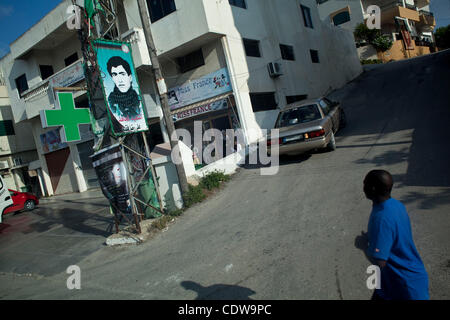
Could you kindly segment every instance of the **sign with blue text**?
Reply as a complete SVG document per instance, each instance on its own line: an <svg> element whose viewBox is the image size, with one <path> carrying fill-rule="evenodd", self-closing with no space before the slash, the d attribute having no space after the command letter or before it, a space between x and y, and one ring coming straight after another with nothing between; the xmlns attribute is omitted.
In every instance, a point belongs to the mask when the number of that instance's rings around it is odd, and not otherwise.
<svg viewBox="0 0 450 320"><path fill-rule="evenodd" d="M169 106L172 111L179 108L193 104L200 101L212 98L225 93L231 92L232 88L227 68L223 68L213 73L209 74L204 77L191 81L184 85L170 89L168 91Z"/></svg>

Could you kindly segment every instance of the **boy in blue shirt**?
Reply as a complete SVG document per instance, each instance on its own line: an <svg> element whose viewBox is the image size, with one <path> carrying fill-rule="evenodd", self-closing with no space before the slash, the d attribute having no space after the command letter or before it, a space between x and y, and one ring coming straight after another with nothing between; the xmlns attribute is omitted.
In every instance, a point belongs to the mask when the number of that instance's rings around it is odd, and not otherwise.
<svg viewBox="0 0 450 320"><path fill-rule="evenodd" d="M415 246L412 235L411 226L408 214L403 204L399 201L390 197L393 185L393 179L389 172L382 170L373 170L367 174L364 180L364 192L367 198L373 202L373 207L368 226L368 247L366 252L371 261L381 268L381 289L376 289L372 300L428 300L428 276L423 263Z"/></svg>

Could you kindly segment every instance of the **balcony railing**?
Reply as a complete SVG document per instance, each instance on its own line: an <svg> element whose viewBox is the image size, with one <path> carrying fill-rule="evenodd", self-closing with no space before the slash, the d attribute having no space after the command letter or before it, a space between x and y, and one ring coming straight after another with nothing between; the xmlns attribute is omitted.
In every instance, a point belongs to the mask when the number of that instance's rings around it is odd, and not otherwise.
<svg viewBox="0 0 450 320"><path fill-rule="evenodd" d="M395 0L382 6L379 7L381 8L379 9L384 10L399 6L401 7L405 7L412 10L417 11L417 10L416 6L405 3L405 6L403 6L403 1L399 0Z"/></svg>
<svg viewBox="0 0 450 320"><path fill-rule="evenodd" d="M423 10L419 10L419 14L422 15L432 17L434 17L434 14L431 12Z"/></svg>
<svg viewBox="0 0 450 320"><path fill-rule="evenodd" d="M55 73L47 79L42 81L21 94L21 98L26 102L32 101L36 97L44 95L48 93L49 88L57 86L64 87L69 86L77 82L81 81L84 77L84 73L82 63L82 59L79 60Z"/></svg>

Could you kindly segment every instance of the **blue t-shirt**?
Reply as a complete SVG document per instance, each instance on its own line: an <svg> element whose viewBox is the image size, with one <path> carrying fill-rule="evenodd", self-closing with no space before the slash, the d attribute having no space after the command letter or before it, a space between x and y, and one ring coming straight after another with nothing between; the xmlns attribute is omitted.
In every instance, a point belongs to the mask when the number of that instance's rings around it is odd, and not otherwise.
<svg viewBox="0 0 450 320"><path fill-rule="evenodd" d="M374 205L372 211L369 221L368 230L369 244L368 255L379 260L383 260L387 262L385 267L381 269L381 289L377 290L377 294L384 299L419 300L429 300L428 287L428 276L423 263L415 246L412 235L410 220L405 207L400 201L391 198L380 204Z"/></svg>

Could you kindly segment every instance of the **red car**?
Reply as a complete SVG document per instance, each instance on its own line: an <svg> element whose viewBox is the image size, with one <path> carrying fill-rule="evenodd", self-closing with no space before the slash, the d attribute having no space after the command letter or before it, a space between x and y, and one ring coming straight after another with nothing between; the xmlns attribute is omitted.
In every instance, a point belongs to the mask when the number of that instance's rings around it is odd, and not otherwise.
<svg viewBox="0 0 450 320"><path fill-rule="evenodd" d="M13 202L13 204L5 209L3 213L4 214L12 212L14 212L22 210L30 211L34 209L37 204L38 206L39 202L39 201L37 197L32 194L23 192L19 192L11 189L8 189L11 195L11 198Z"/></svg>

